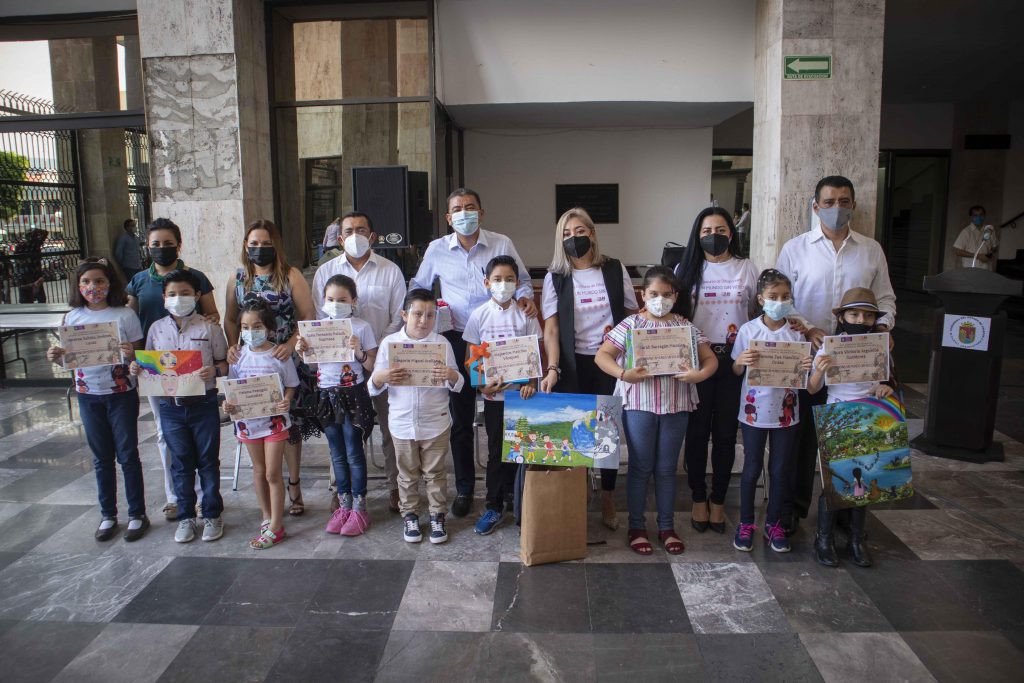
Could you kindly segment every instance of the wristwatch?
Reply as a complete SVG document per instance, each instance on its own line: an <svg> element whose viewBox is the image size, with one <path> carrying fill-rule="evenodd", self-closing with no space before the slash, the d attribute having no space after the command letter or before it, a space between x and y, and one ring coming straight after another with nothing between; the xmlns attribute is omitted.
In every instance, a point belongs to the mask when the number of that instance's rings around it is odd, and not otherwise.
<svg viewBox="0 0 1024 683"><path fill-rule="evenodd" d="M559 378L560 378L562 373L561 372L560 368L556 365L552 364L547 367L546 372L546 373L552 371L550 370L554 370Z"/></svg>

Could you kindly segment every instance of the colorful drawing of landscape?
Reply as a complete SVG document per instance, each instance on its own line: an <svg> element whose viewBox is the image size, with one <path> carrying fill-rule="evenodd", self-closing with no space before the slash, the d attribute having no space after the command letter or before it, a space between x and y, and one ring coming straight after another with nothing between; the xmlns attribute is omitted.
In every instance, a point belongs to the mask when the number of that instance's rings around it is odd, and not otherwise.
<svg viewBox="0 0 1024 683"><path fill-rule="evenodd" d="M913 496L910 449L904 408L894 397L884 399L870 398L813 407L819 448L818 454L824 494L830 510L901 500Z"/></svg>
<svg viewBox="0 0 1024 683"><path fill-rule="evenodd" d="M539 393L524 401L518 391L505 391L504 396L504 438L502 458L509 462L570 467L588 467L609 468L618 467L620 435L622 431L622 405L620 397L582 394Z"/></svg>

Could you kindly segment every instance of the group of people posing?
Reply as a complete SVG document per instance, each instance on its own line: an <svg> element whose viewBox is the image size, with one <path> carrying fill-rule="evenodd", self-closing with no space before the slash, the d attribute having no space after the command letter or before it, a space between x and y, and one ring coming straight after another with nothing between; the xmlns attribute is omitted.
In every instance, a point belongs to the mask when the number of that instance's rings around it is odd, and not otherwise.
<svg viewBox="0 0 1024 683"><path fill-rule="evenodd" d="M812 506L816 445L811 407L820 403L892 394L893 383L822 386L831 359L820 350L824 335L888 331L895 321L895 298L879 243L850 229L856 191L848 179L830 175L816 186L814 208L821 225L785 243L775 268L761 270L740 254L736 227L727 210L709 206L694 219L683 262L676 268L650 267L637 293L623 263L600 251L596 228L584 208L567 210L555 225L553 257L542 285L539 309L529 274L509 237L482 228L486 216L479 193L462 187L449 195L446 216L453 232L431 242L409 284L396 264L372 251L376 238L371 216L353 211L337 221L342 254L318 267L311 289L299 270L288 264L277 226L263 219L247 226L236 273L226 288L223 329L209 279L180 260L182 237L177 225L161 217L149 226L147 243L153 263L124 286L111 265L90 259L77 268L66 325L117 321L127 362L136 349L201 351L206 396L150 398L164 470L167 519L178 521L174 540L189 543L199 532L207 542L224 534L219 468L220 426L216 379L278 374L285 389L276 416L235 422L236 437L249 451L262 520L249 545L262 550L286 540L285 516L304 514L300 473L301 443L322 432L330 445L335 495L325 532L357 537L369 529L365 442L375 424L381 432L390 509L402 517L401 533L407 542L447 540L446 515L466 516L472 509L476 479L473 442L478 392L483 398L488 453L485 505L473 530L483 536L496 530L511 509L517 464L502 461L504 390L515 389L527 401L536 391L621 395L627 455L628 546L642 556L654 553L645 518L646 487L654 477L658 542L671 555L685 551L673 517L679 455L683 451L692 498L691 527L698 532L726 532L725 502L739 430L744 446L740 517L732 544L749 552L757 535L754 495L768 445L769 500L761 531L772 551L789 552L789 539ZM95 537L107 541L118 533L115 462L121 464L129 510L125 541L136 540L148 529L138 449L136 363L75 370L80 411L95 465L102 519ZM482 387L472 387L464 365L470 345L537 334L546 358L540 380L512 386L495 377ZM625 355L632 330L677 325L695 326L699 365L669 376L650 376L644 367L627 367ZM818 352L802 365L810 374L807 389L747 387L746 369L758 359L751 340L808 340ZM307 365L300 360L307 346L296 323L324 319L350 319L354 362ZM389 362L389 344L443 343L447 362L434 370L434 387L406 386L408 370ZM834 517L819 497L815 555L825 565L839 564L833 540ZM853 562L864 567L872 563L864 541L864 510L859 507L843 521ZM618 470L601 470L601 520L612 531L619 526L613 499ZM445 461L451 450L456 495L449 506ZM429 524L421 525L420 479L425 483ZM64 349L52 347L46 357L59 362Z"/></svg>

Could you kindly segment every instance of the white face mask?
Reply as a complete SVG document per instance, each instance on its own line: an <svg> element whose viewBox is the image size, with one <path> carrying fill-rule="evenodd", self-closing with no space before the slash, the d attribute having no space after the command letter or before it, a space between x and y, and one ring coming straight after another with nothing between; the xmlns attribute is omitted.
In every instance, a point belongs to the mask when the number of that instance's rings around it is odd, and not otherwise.
<svg viewBox="0 0 1024 683"><path fill-rule="evenodd" d="M516 287L516 283L506 282L495 282L490 284L490 294L494 300L501 304L508 302L514 295Z"/></svg>
<svg viewBox="0 0 1024 683"><path fill-rule="evenodd" d="M255 329L253 330L242 330L240 334L241 341L247 346L252 347L258 347L267 341L267 334L266 330L260 329Z"/></svg>
<svg viewBox="0 0 1024 683"><path fill-rule="evenodd" d="M674 304L674 299L658 296L645 300L647 310L654 316L658 318L662 317L670 312Z"/></svg>
<svg viewBox="0 0 1024 683"><path fill-rule="evenodd" d="M365 236L354 233L344 239L344 249L347 254L353 258L358 259L362 258L370 248L369 240Z"/></svg>
<svg viewBox="0 0 1024 683"><path fill-rule="evenodd" d="M342 319L351 317L354 312L354 307L348 303L333 301L328 301L323 304L322 309L327 316L333 319Z"/></svg>
<svg viewBox="0 0 1024 683"><path fill-rule="evenodd" d="M190 315L196 309L196 299L193 297L169 296L164 298L165 309L174 316L183 317Z"/></svg>
<svg viewBox="0 0 1024 683"><path fill-rule="evenodd" d="M451 216L451 223L454 230L458 233L467 236L476 233L479 227L479 212L467 210L454 213Z"/></svg>

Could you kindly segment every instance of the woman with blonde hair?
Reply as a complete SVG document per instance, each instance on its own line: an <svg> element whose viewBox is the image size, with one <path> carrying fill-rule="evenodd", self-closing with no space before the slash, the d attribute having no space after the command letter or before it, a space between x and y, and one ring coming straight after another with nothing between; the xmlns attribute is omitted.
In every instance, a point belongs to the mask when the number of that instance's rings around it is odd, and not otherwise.
<svg viewBox="0 0 1024 683"><path fill-rule="evenodd" d="M291 414L292 432L284 452L289 474L288 493L291 503L289 515L302 515L304 508L299 476L302 440L316 431L315 425L306 418L305 399L313 395L314 381L312 373L306 365L300 362L294 350L298 335L297 324L298 320L312 320L316 317L310 288L300 270L288 264L280 231L272 221L261 219L250 224L245 231L241 256L242 267L238 269L226 289L226 310L224 326L230 348L228 355L228 363L236 363L239 356L240 310L246 302L261 299L267 302L275 315L276 329L270 331L276 345L271 354L280 361L291 357L296 364L300 381L294 408Z"/></svg>
<svg viewBox="0 0 1024 683"><path fill-rule="evenodd" d="M576 207L563 213L555 227L554 255L543 284L541 309L544 320L544 347L549 362L541 384L541 391L611 395L615 388L615 380L596 367L595 357L607 333L624 318L639 308L629 275L619 260L601 254L593 221L583 208ZM605 526L613 530L617 528L613 499L617 469L602 469L602 516Z"/></svg>

